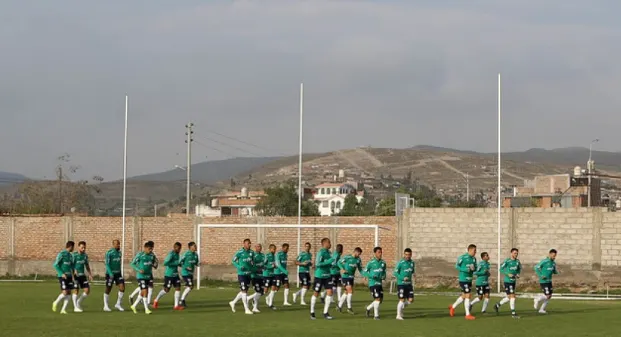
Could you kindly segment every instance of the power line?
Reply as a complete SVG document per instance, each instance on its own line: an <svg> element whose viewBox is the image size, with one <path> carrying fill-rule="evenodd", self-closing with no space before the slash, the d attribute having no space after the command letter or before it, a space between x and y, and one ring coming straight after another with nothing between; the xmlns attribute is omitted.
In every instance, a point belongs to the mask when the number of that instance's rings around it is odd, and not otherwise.
<svg viewBox="0 0 621 337"><path fill-rule="evenodd" d="M217 148L207 145L195 139L194 142L195 143L199 145L208 149L214 150L223 154L227 156L235 157L235 155Z"/></svg>
<svg viewBox="0 0 621 337"><path fill-rule="evenodd" d="M262 157L262 155L243 149L217 140L206 137L201 137L204 139L209 141L214 142L227 147L243 152L247 153L254 156Z"/></svg>
<svg viewBox="0 0 621 337"><path fill-rule="evenodd" d="M211 130L204 130L206 131L230 140L234 141L265 151L272 152L276 152L284 156L289 156L277 150L271 149L266 148L249 142L244 141L234 137L228 136L218 132Z"/></svg>

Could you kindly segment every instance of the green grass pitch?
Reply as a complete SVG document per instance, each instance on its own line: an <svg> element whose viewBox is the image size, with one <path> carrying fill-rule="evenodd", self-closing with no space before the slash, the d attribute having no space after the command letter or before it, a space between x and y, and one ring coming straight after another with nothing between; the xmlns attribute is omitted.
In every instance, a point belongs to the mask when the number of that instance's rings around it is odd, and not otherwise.
<svg viewBox="0 0 621 337"><path fill-rule="evenodd" d="M490 314L484 316L479 313L480 305L475 308L476 321L466 321L463 317L463 308L458 308L456 317L449 317L447 307L454 301L454 297L421 295L415 299L415 304L407 308L404 321L395 321L397 296L387 294L381 309L381 321L365 318L364 306L372 300L368 292L359 290L354 294L354 309L357 315L340 314L334 309L330 310L335 320L327 321L320 316L323 305L317 304L318 319L314 322L309 319L308 306L279 307L278 311L266 310L263 297L261 301L262 312L253 316L245 315L239 302L237 313L231 313L228 303L236 294L235 288L205 288L191 293L187 300L188 309L180 312L172 311L172 292L163 298L159 307L149 317L142 312L132 314L126 298L123 304L127 311L106 313L102 311L102 299L103 289L102 285L93 285L92 294L83 303L84 313L73 313L71 303L68 316L51 312L51 303L59 294L58 286L53 280L40 283L0 283L0 336L82 336L86 337L137 336L143 337L158 336L276 336L280 337L361 336L538 336L621 336L621 302L552 300L548 307L548 316L540 316L535 313L530 299L517 299L517 309L522 318L514 321L510 316L508 304L503 307L500 315ZM282 304L282 291L275 297L275 305ZM111 295L110 303L116 303L116 288ZM129 284L127 291L132 291L136 284Z"/></svg>

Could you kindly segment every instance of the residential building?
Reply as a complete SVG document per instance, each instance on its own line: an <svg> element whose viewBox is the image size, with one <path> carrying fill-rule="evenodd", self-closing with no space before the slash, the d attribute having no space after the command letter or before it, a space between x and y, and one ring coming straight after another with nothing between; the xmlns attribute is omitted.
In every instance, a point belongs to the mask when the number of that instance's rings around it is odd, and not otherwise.
<svg viewBox="0 0 621 337"><path fill-rule="evenodd" d="M538 176L531 180L525 181L525 186L521 187L514 187L513 195L503 197L503 207L539 207L543 208L558 207L585 207L588 205L589 183L587 176L580 175L572 176L569 174L559 174L557 175L548 175ZM602 203L601 190L601 179L592 177L590 185L591 193L591 206L600 206Z"/></svg>
<svg viewBox="0 0 621 337"><path fill-rule="evenodd" d="M351 184L345 183L325 183L315 186L315 193L312 198L318 203L319 212L321 216L328 216L337 215L344 206L345 198L350 194L354 194L359 202L363 199L364 195L363 191L356 191L355 187Z"/></svg>
<svg viewBox="0 0 621 337"><path fill-rule="evenodd" d="M238 192L236 191L212 196L211 206L203 205L198 205L196 208L196 216L206 217L231 216L235 217L252 216L256 216L255 207L260 199L265 196L264 191L248 191L248 189L244 187Z"/></svg>

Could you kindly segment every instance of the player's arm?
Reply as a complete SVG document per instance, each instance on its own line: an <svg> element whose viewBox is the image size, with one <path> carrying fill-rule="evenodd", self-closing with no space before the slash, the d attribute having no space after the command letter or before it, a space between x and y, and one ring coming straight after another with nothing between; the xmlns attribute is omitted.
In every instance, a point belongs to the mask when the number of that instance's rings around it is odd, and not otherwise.
<svg viewBox="0 0 621 337"><path fill-rule="evenodd" d="M517 270L516 271L516 275L522 274L521 273L522 269L522 265L521 262L518 262Z"/></svg>
<svg viewBox="0 0 621 337"><path fill-rule="evenodd" d="M110 251L107 251L105 257L105 267L107 274L111 276L111 278L113 274L110 266L112 261L112 257L111 256Z"/></svg>
<svg viewBox="0 0 621 337"><path fill-rule="evenodd" d="M157 269L159 265L159 261L156 255L153 252L154 257L153 268L156 269Z"/></svg>
<svg viewBox="0 0 621 337"><path fill-rule="evenodd" d="M362 261L359 259L358 258L357 264L357 268L360 274L364 275L364 271L362 265Z"/></svg>
<svg viewBox="0 0 621 337"><path fill-rule="evenodd" d="M475 272L474 271L474 275L479 276L485 276L487 274L487 270L483 265L482 263L479 263Z"/></svg>
<svg viewBox="0 0 621 337"><path fill-rule="evenodd" d="M284 266L282 266L280 256L281 255L277 256L276 257L275 261L277 269L280 270L283 274L288 275L288 272Z"/></svg>
<svg viewBox="0 0 621 337"><path fill-rule="evenodd" d="M398 263L395 267L393 272L393 276L394 276L398 279L400 279L402 277L401 274L401 263Z"/></svg>
<svg viewBox="0 0 621 337"><path fill-rule="evenodd" d="M552 272L554 273L552 274L559 274L558 270L557 269L555 264Z"/></svg>
<svg viewBox="0 0 621 337"><path fill-rule="evenodd" d="M307 264L307 262L302 262L302 255L298 255L298 256L295 262L295 265L300 266L306 266Z"/></svg>
<svg viewBox="0 0 621 337"><path fill-rule="evenodd" d="M131 267L137 272L141 273L142 271L138 265L140 259L141 253L137 254L130 264Z"/></svg>
<svg viewBox="0 0 621 337"><path fill-rule="evenodd" d="M231 261L232 261L233 266L234 266L239 269L242 269L239 263L239 252L236 252Z"/></svg>
<svg viewBox="0 0 621 337"><path fill-rule="evenodd" d="M54 268L58 275L64 275L64 274L61 268L62 258L62 253L59 253L53 265Z"/></svg>
<svg viewBox="0 0 621 337"><path fill-rule="evenodd" d="M333 263L333 259L332 255L329 259L324 259L323 256L319 255L318 255L316 263L316 267L322 267L329 266Z"/></svg>
<svg viewBox="0 0 621 337"><path fill-rule="evenodd" d="M88 255L86 255L85 260L85 268L87 272L89 280L92 281L93 279L93 278L92 274L88 257Z"/></svg>
<svg viewBox="0 0 621 337"><path fill-rule="evenodd" d="M337 263L338 268L342 271L345 271L346 270L345 266L345 262L346 262L344 257L340 259Z"/></svg>
<svg viewBox="0 0 621 337"><path fill-rule="evenodd" d="M507 267L507 261L505 260L502 264L500 268L500 272L503 274L508 276L510 274L508 270L506 269Z"/></svg>

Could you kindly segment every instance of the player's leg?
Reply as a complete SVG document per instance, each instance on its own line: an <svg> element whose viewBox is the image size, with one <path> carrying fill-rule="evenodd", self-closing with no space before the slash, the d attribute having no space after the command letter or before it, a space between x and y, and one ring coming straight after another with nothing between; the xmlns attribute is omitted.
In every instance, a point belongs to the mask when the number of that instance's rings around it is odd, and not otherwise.
<svg viewBox="0 0 621 337"><path fill-rule="evenodd" d="M153 279L150 279L148 284L148 288L147 303L150 305L152 302L153 293L154 285Z"/></svg>
<svg viewBox="0 0 621 337"><path fill-rule="evenodd" d="M311 319L315 320L315 307L317 300L320 296L323 286L324 283L321 278L315 277L314 280L313 291L313 295L311 296L310 305L310 311Z"/></svg>
<svg viewBox="0 0 621 337"><path fill-rule="evenodd" d="M82 289L82 293L77 300L77 304L81 311L82 309L81 305L84 300L84 299L90 295L90 284L85 275L82 280L80 282L80 288Z"/></svg>
<svg viewBox="0 0 621 337"><path fill-rule="evenodd" d="M506 296L499 302L495 304L494 308L496 312L497 313L498 313L501 306L505 304L510 302L510 298L511 296L514 292L514 284L510 283L504 283L505 291Z"/></svg>
<svg viewBox="0 0 621 337"><path fill-rule="evenodd" d="M470 302L469 311L471 312L473 308L474 305L481 301L483 296L484 290L484 286L476 286L476 294L477 296Z"/></svg>
<svg viewBox="0 0 621 337"><path fill-rule="evenodd" d="M541 314L545 314L547 313L546 309L549 302L552 296L553 292L553 288L552 283L548 283L544 284L541 284L542 289L544 294L540 295L542 303L541 307L538 312Z"/></svg>
<svg viewBox="0 0 621 337"><path fill-rule="evenodd" d="M406 289L404 285L399 285L397 286L398 290L397 315L396 318L398 320L403 320L403 310L405 307L405 303L406 292L405 294Z"/></svg>
<svg viewBox="0 0 621 337"><path fill-rule="evenodd" d="M61 302L68 301L68 299L71 295L70 296L71 287L68 294L67 290L68 286L67 280L62 278L63 277L59 277L60 293L54 302L53 301L52 308L53 312L57 312L57 307Z"/></svg>
<svg viewBox="0 0 621 337"><path fill-rule="evenodd" d="M174 297L174 310L182 310L185 308L184 307L180 305L181 289L181 281L179 277L178 276L173 279L173 286L175 290Z"/></svg>
<svg viewBox="0 0 621 337"><path fill-rule="evenodd" d="M168 293L173 285L173 278L169 277L165 277L164 279L164 283L162 289L158 294L155 299L153 303L153 308L156 309L159 307L159 300Z"/></svg>
<svg viewBox="0 0 621 337"><path fill-rule="evenodd" d="M289 298L289 294L290 292L288 275L284 275L283 273L282 278L282 284L284 287L284 300L283 305L286 306L291 306L291 305L288 300Z"/></svg>
<svg viewBox="0 0 621 337"><path fill-rule="evenodd" d="M490 300L490 291L488 286L486 292L484 295L483 303L481 312L485 314Z"/></svg>
<svg viewBox="0 0 621 337"><path fill-rule="evenodd" d="M121 274L117 274L114 278L114 283L117 285L118 289L118 293L117 302L115 306L115 308L119 311L123 312L125 310L122 306L122 301L124 296L125 288L125 282L123 277Z"/></svg>
<svg viewBox="0 0 621 337"><path fill-rule="evenodd" d="M465 301L466 295L470 293L471 291L470 287L470 283L466 282L459 282L460 287L462 293L456 300L449 308L449 313L451 317L453 317L455 313L455 309Z"/></svg>
<svg viewBox="0 0 621 337"><path fill-rule="evenodd" d="M66 314L66 309L71 298L71 292L74 288L74 284L73 280L69 275L65 280L66 290L65 288L64 294L65 292L65 297L63 300L63 304L61 310L61 314Z"/></svg>
<svg viewBox="0 0 621 337"><path fill-rule="evenodd" d="M134 313L137 313L136 306L141 303L144 305L146 315L152 313L149 309L148 302L148 296L149 280L139 279L141 280L137 280L138 282L140 291L135 301L131 307L131 308Z"/></svg>
<svg viewBox="0 0 621 337"><path fill-rule="evenodd" d="M342 284L342 279L340 275L338 275L336 279L335 285L336 289L336 297L337 299L336 303L341 298L342 294L342 289L343 291Z"/></svg>
<svg viewBox="0 0 621 337"><path fill-rule="evenodd" d="M374 319L378 320L380 319L379 310L380 305L383 299L383 289L381 285L376 285L372 287L370 287L371 294L373 298L373 303L372 301L370 305L368 305L366 309L366 313L367 317L370 317L370 312L372 308L374 312Z"/></svg>
<svg viewBox="0 0 621 337"><path fill-rule="evenodd" d="M329 309L333 298L333 290L334 286L333 279L331 278L327 278L323 280L324 284L323 285L325 289L326 293L324 307L323 314L325 319L327 319L331 320L332 318L329 313Z"/></svg>
<svg viewBox="0 0 621 337"><path fill-rule="evenodd" d="M258 308L261 296L263 296L264 292L262 285L264 283L262 278L255 278L257 279L253 280L253 284L255 292L253 300L253 307L252 311L255 313L259 313L260 311Z"/></svg>
<svg viewBox="0 0 621 337"><path fill-rule="evenodd" d="M141 289L139 285L130 295L129 298L130 303L132 303L134 302L134 298L140 294L141 293Z"/></svg>
<svg viewBox="0 0 621 337"><path fill-rule="evenodd" d="M74 286L71 292L71 296L72 302L74 308L74 312L81 312L79 309L78 303L77 302L80 289L79 284L80 282L79 277L75 279Z"/></svg>
<svg viewBox="0 0 621 337"><path fill-rule="evenodd" d="M189 294L193 289L193 277L191 276L184 276L185 288L183 294L182 292L181 300L181 304L184 308L188 307L186 305L186 299Z"/></svg>
<svg viewBox="0 0 621 337"><path fill-rule="evenodd" d="M104 306L103 310L106 312L110 312L111 310L109 306L109 295L111 292L113 284L113 278L109 275L106 272L105 277L105 287L103 297Z"/></svg>

